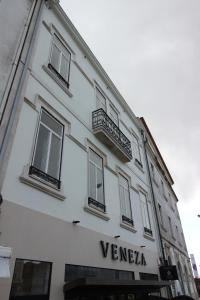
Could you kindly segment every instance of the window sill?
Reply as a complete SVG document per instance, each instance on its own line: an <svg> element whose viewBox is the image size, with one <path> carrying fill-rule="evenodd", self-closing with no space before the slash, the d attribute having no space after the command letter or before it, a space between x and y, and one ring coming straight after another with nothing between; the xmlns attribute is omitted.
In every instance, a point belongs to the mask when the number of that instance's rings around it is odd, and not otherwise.
<svg viewBox="0 0 200 300"><path fill-rule="evenodd" d="M152 241L155 241L155 239L153 238L154 237L144 233L143 236L145 238Z"/></svg>
<svg viewBox="0 0 200 300"><path fill-rule="evenodd" d="M138 169L144 173L143 166L141 162L136 159L134 161L135 166L136 165Z"/></svg>
<svg viewBox="0 0 200 300"><path fill-rule="evenodd" d="M22 173L19 178L21 182L38 189L39 190L47 194L60 200L62 200L66 199L66 197L63 192L62 188L59 190L54 187L49 183L34 175L29 175L29 165L25 165L27 166L24 166Z"/></svg>
<svg viewBox="0 0 200 300"><path fill-rule="evenodd" d="M129 224L124 222L120 222L120 227L121 227L132 232L136 233L137 231L133 226Z"/></svg>
<svg viewBox="0 0 200 300"><path fill-rule="evenodd" d="M48 66L44 65L42 67L45 72L58 84L69 97L73 97L73 95L69 90L68 88L58 77Z"/></svg>
<svg viewBox="0 0 200 300"><path fill-rule="evenodd" d="M107 214L106 212L101 211L96 208L86 205L85 207L84 205L84 210L87 212L92 214L106 221L109 221L110 219L110 218Z"/></svg>

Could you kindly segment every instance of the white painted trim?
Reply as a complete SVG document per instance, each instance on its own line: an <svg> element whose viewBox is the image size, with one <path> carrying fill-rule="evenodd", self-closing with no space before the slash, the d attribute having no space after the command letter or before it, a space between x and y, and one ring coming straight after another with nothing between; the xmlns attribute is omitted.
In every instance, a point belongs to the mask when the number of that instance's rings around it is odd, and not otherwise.
<svg viewBox="0 0 200 300"><path fill-rule="evenodd" d="M63 201L66 197L62 188L62 185L60 190L59 190L51 185L51 184L45 181L38 177L33 175L29 175L29 165L27 164L28 165L24 166L22 173L19 177L20 182L21 182L30 186L36 188L41 191L53 197Z"/></svg>
<svg viewBox="0 0 200 300"><path fill-rule="evenodd" d="M70 98L74 96L73 95L66 85L62 82L54 72L47 67L49 66L43 65L42 68L53 80L57 83Z"/></svg>
<svg viewBox="0 0 200 300"><path fill-rule="evenodd" d="M111 218L107 215L106 211L105 213L100 211L100 210L94 208L90 206L86 205L85 207L84 205L84 211L85 211L94 215L106 221L109 221L110 219Z"/></svg>
<svg viewBox="0 0 200 300"><path fill-rule="evenodd" d="M134 233L138 232L137 231L134 227L135 226L128 225L128 224L124 222L120 222L120 227L121 227Z"/></svg>
<svg viewBox="0 0 200 300"><path fill-rule="evenodd" d="M155 241L155 238L152 236L148 235L144 233L143 236L145 238L152 241Z"/></svg>

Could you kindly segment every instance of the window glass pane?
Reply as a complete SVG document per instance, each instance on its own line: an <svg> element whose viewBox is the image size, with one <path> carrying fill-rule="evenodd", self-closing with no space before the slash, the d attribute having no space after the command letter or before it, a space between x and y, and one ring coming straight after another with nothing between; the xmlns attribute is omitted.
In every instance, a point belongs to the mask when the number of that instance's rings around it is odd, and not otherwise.
<svg viewBox="0 0 200 300"><path fill-rule="evenodd" d="M138 141L133 135L133 149L134 157L139 161L141 161L140 151Z"/></svg>
<svg viewBox="0 0 200 300"><path fill-rule="evenodd" d="M142 193L140 193L141 205L143 218L144 226L145 227L149 229L151 229L149 217L148 211L147 202L146 196Z"/></svg>
<svg viewBox="0 0 200 300"><path fill-rule="evenodd" d="M95 166L91 163L89 165L89 181L90 193L90 197L96 200L96 170Z"/></svg>
<svg viewBox="0 0 200 300"><path fill-rule="evenodd" d="M52 130L57 134L60 136L62 135L63 127L63 126L52 117L46 112L43 109L41 117L41 121Z"/></svg>
<svg viewBox="0 0 200 300"><path fill-rule="evenodd" d="M119 189L120 198L121 206L121 211L122 215L125 215L126 217L126 208L125 203L124 190L122 186L120 184Z"/></svg>
<svg viewBox="0 0 200 300"><path fill-rule="evenodd" d="M17 259L16 262L14 272L12 285L11 290L11 297L16 296L23 296L42 295L46 295L48 294L49 284L50 279L51 265L50 263L33 261L21 260Z"/></svg>
<svg viewBox="0 0 200 300"><path fill-rule="evenodd" d="M50 149L50 153L48 169L48 174L57 179L59 179L60 162L61 156L61 147L62 143L61 139L56 136L53 133L52 136Z"/></svg>
<svg viewBox="0 0 200 300"><path fill-rule="evenodd" d="M112 106L110 106L110 117L114 123L118 126L118 122L119 124L118 119L118 113L114 110Z"/></svg>
<svg viewBox="0 0 200 300"><path fill-rule="evenodd" d="M44 172L46 172L47 160L48 147L49 147L50 134L49 130L45 128L41 123L40 125L39 132L37 142L35 154L34 161L33 165L37 168Z"/></svg>
<svg viewBox="0 0 200 300"><path fill-rule="evenodd" d="M96 181L97 187L96 185L97 189L97 201L103 204L104 203L104 199L103 184L103 177L102 170L98 169L96 169L97 173L97 183Z"/></svg>
<svg viewBox="0 0 200 300"><path fill-rule="evenodd" d="M96 88L96 93L97 107L98 109L102 108L105 112L106 110L106 99L100 91Z"/></svg>
<svg viewBox="0 0 200 300"><path fill-rule="evenodd" d="M124 194L126 206L126 216L131 219L132 218L131 213L131 208L129 195L129 191L128 190L124 190Z"/></svg>
<svg viewBox="0 0 200 300"><path fill-rule="evenodd" d="M121 185L125 188L128 189L129 188L128 184L128 180L124 177L120 175L119 177L120 185Z"/></svg>
<svg viewBox="0 0 200 300"><path fill-rule="evenodd" d="M119 177L119 190L120 194L121 208L122 212L121 210L122 215L123 215L129 218L130 219L132 219L131 207L129 191L129 187L128 180L124 177L121 174Z"/></svg>
<svg viewBox="0 0 200 300"><path fill-rule="evenodd" d="M90 160L97 166L102 169L103 161L101 157L94 152L94 151L90 149L89 156Z"/></svg>
<svg viewBox="0 0 200 300"><path fill-rule="evenodd" d="M59 72L59 68L60 60L61 51L59 49L55 44L55 43L52 44L51 57L51 63L54 68Z"/></svg>
<svg viewBox="0 0 200 300"><path fill-rule="evenodd" d="M60 72L61 76L67 80L65 81L68 81L69 65L69 59L63 55L62 56L61 63Z"/></svg>

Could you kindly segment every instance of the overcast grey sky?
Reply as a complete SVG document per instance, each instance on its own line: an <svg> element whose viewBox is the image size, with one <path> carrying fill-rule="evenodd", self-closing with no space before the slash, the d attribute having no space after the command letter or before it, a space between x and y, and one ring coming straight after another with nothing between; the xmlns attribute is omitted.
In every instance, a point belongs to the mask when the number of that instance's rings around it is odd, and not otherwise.
<svg viewBox="0 0 200 300"><path fill-rule="evenodd" d="M199 162L200 144L200 18L200 0L194 0L73 0L61 0L60 2L65 11L123 96L137 116L144 116L175 182L174 189L179 199L179 208L189 253L194 253L198 265L200 265L200 218L196 218L200 210L200 166Z"/></svg>

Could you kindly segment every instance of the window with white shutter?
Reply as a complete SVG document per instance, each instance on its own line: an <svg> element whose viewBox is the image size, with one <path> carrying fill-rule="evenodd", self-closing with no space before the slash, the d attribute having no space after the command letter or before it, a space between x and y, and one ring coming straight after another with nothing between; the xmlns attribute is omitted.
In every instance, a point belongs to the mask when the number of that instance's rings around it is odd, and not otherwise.
<svg viewBox="0 0 200 300"><path fill-rule="evenodd" d="M119 193L121 208L122 221L130 224L133 225L132 214L130 198L129 183L127 179L123 176L120 173L119 175Z"/></svg>
<svg viewBox="0 0 200 300"><path fill-rule="evenodd" d="M104 190L103 166L103 158L99 156L96 152L91 149L89 149L89 195L88 204L92 206L94 206L99 209L105 211Z"/></svg>
<svg viewBox="0 0 200 300"><path fill-rule="evenodd" d="M45 180L54 185L58 188L60 188L60 174L61 166L62 148L64 127L61 123L45 110L43 108L41 111L39 124L35 147L32 164L29 171L29 174L35 175L39 177L44 180Z"/></svg>
<svg viewBox="0 0 200 300"><path fill-rule="evenodd" d="M132 142L133 140L132 144L133 148L132 146L133 152L133 157L135 158L135 162L141 167L142 167L142 163L140 149L139 143L137 138L133 135Z"/></svg>
<svg viewBox="0 0 200 300"><path fill-rule="evenodd" d="M68 49L67 49L63 43L55 33L52 41L50 58L49 67L67 86L68 88L69 86L69 76L70 68L71 54Z"/></svg>
<svg viewBox="0 0 200 300"><path fill-rule="evenodd" d="M97 109L98 109L102 108L106 113L106 98L98 88L96 86L96 101Z"/></svg>
<svg viewBox="0 0 200 300"><path fill-rule="evenodd" d="M140 194L140 199L142 214L143 223L144 227L144 232L147 234L152 235L151 225L150 220L149 209L148 205L147 196L142 192L138 193Z"/></svg>

